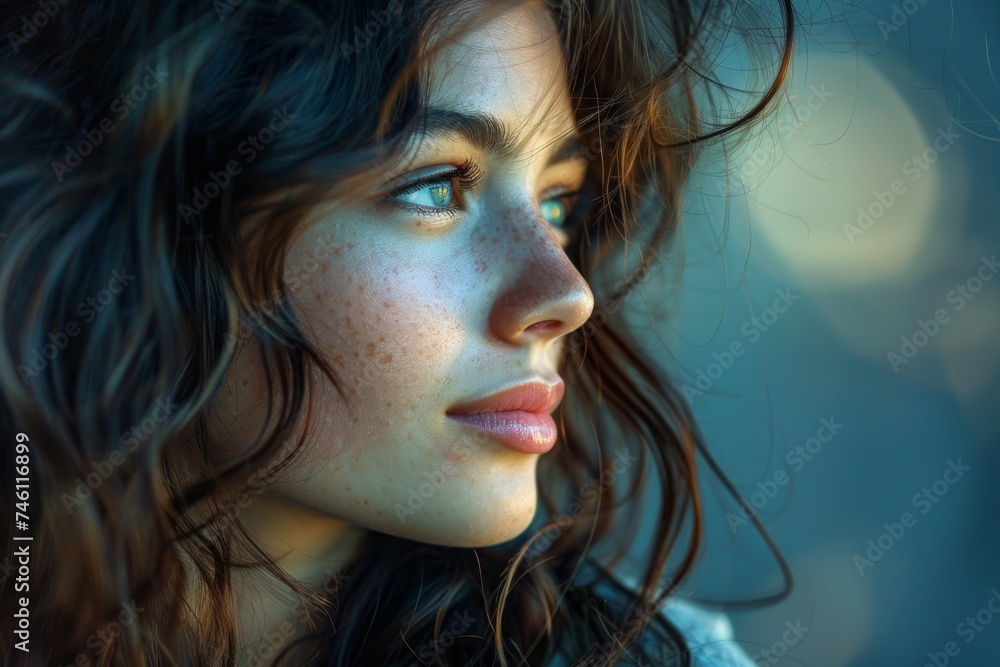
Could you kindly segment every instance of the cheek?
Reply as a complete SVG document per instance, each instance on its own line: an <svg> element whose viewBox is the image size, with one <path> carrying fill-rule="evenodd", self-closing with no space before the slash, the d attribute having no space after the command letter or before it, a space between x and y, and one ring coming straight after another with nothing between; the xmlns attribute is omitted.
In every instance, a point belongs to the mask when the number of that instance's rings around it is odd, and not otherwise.
<svg viewBox="0 0 1000 667"><path fill-rule="evenodd" d="M293 293L294 307L308 338L332 367L351 409L347 408L328 379L317 373L317 386L322 387L319 418L326 422L321 431L339 430L346 434L345 442L363 447L378 446L379 440L389 443L407 439L407 430L445 407L446 390L463 341L456 315L450 309L440 278L427 265L402 263L395 252L386 252L384 262L367 254L360 256L345 252L320 262L316 272L302 280L299 289Z"/></svg>

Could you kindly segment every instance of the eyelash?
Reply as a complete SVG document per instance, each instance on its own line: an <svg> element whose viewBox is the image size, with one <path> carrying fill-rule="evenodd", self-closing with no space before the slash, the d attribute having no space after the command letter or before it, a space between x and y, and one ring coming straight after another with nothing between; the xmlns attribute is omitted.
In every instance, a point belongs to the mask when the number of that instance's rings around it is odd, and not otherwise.
<svg viewBox="0 0 1000 667"><path fill-rule="evenodd" d="M443 214L454 218L458 213L458 208L454 206L443 208L429 207L397 200L396 197L418 191L432 185L448 181L457 182L456 192L461 196L467 191L476 187L481 181L485 174L481 168L470 160L466 160L463 164L449 171L425 177L400 187L389 193L386 199L390 204L427 217L438 217Z"/></svg>
<svg viewBox="0 0 1000 667"><path fill-rule="evenodd" d="M449 181L457 184L455 191L461 201L467 191L475 188L486 174L478 165L470 160L466 161L454 169L422 178L402 186L392 191L382 200L385 205L405 210L425 217L438 218L443 215L453 218L460 212L462 206L436 207L428 207L398 200L397 197L415 192L432 185ZM573 238L579 230L581 214L575 200L582 199L582 191L569 191L545 197L545 201L556 199L562 199L568 211L562 228Z"/></svg>

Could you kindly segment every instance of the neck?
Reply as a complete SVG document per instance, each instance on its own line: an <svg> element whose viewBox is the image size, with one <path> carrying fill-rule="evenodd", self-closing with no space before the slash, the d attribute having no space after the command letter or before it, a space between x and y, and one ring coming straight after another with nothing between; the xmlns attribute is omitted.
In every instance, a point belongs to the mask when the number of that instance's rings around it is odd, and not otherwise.
<svg viewBox="0 0 1000 667"><path fill-rule="evenodd" d="M365 532L363 528L264 493L259 496L241 512L241 518L249 533L266 554L277 562L287 576L304 584L316 592L322 592L329 582L340 575ZM265 569L241 570L233 570L234 595L237 605L237 665L269 664L291 641L310 632L310 626L301 603L279 579Z"/></svg>

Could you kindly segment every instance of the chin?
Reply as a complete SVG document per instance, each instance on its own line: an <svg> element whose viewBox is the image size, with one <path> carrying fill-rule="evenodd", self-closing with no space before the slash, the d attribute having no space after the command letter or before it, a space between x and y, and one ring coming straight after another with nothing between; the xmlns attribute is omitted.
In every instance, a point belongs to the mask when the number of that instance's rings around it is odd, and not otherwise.
<svg viewBox="0 0 1000 667"><path fill-rule="evenodd" d="M502 496L485 493L473 494L463 498L452 498L442 503L428 504L401 523L395 515L388 521L372 526L372 529L423 543L465 548L488 547L503 543L518 537L530 526L537 507L537 492L533 487L530 493L514 494L508 486Z"/></svg>

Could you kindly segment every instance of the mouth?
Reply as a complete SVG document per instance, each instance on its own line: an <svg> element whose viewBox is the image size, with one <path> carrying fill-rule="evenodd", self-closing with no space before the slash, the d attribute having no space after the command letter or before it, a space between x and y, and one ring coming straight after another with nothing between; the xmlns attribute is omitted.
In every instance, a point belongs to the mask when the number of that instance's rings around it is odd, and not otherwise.
<svg viewBox="0 0 1000 667"><path fill-rule="evenodd" d="M542 454L551 450L557 440L557 426L550 414L560 402L564 393L564 383L560 380L553 384L536 381L527 382L473 401L452 408L445 414L452 420L491 436L501 444L514 451L527 454Z"/></svg>

